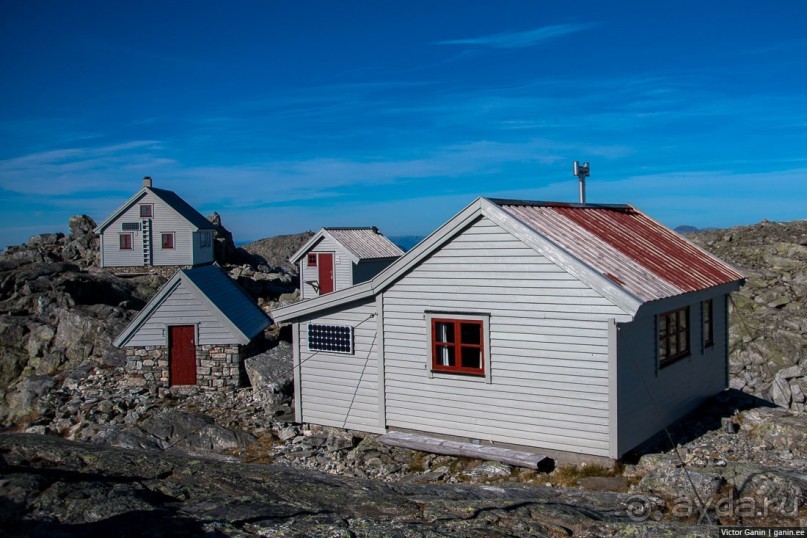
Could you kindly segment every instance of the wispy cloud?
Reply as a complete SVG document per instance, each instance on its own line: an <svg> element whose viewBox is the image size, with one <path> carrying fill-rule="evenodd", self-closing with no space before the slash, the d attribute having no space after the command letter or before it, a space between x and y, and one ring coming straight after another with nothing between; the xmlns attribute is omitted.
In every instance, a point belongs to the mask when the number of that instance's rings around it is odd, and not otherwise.
<svg viewBox="0 0 807 538"><path fill-rule="evenodd" d="M476 37L441 41L436 43L442 45L469 45L502 49L532 47L574 33L580 32L597 26L597 23L571 23L545 26L526 31L516 32L508 32Z"/></svg>
<svg viewBox="0 0 807 538"><path fill-rule="evenodd" d="M172 161L156 154L163 148L159 142L142 140L95 147L90 146L49 150L0 161L0 189L17 193L51 196L61 196L105 190L109 190L115 181L115 176L139 173L164 166Z"/></svg>

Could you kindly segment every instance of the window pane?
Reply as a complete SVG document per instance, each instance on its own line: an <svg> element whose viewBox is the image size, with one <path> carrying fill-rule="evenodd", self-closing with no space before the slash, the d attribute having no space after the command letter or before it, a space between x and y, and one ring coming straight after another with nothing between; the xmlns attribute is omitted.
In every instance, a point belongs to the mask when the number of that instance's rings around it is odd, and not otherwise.
<svg viewBox="0 0 807 538"><path fill-rule="evenodd" d="M174 237L173 234L163 234L162 237L162 248L167 249L171 249L174 245L174 240L173 242Z"/></svg>
<svg viewBox="0 0 807 538"><path fill-rule="evenodd" d="M685 352L687 349L687 333L682 331L678 336L678 348L681 352Z"/></svg>
<svg viewBox="0 0 807 538"><path fill-rule="evenodd" d="M440 346L438 345L436 349L437 356L436 359L438 365L447 366L455 366L455 351L454 346Z"/></svg>
<svg viewBox="0 0 807 538"><path fill-rule="evenodd" d="M461 366L464 368L472 368L479 369L482 367L481 360L481 348L465 347L464 345L461 349Z"/></svg>
<svg viewBox="0 0 807 538"><path fill-rule="evenodd" d="M672 336L673 335L678 331L677 321L677 317L674 313L673 315L667 316L668 322L669 332Z"/></svg>
<svg viewBox="0 0 807 538"><path fill-rule="evenodd" d="M152 206L149 204L144 204L140 205L140 216L144 218L148 218L152 217Z"/></svg>
<svg viewBox="0 0 807 538"><path fill-rule="evenodd" d="M482 327L481 324L473 323L460 323L461 341L463 343L481 344L481 331Z"/></svg>
<svg viewBox="0 0 807 538"><path fill-rule="evenodd" d="M669 353L671 357L676 355L678 352L677 339L673 336L668 340L669 346Z"/></svg>
<svg viewBox="0 0 807 538"><path fill-rule="evenodd" d="M687 325L688 318L687 313L687 309L678 311L678 324L681 329L682 330L686 329Z"/></svg>
<svg viewBox="0 0 807 538"><path fill-rule="evenodd" d="M437 342L444 342L451 343L455 342L454 329L454 322L435 322L435 338Z"/></svg>

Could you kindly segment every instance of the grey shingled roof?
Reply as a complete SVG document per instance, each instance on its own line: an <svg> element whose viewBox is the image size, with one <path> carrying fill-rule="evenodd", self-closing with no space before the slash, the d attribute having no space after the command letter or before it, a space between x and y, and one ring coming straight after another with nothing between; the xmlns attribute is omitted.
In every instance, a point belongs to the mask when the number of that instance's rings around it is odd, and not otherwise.
<svg viewBox="0 0 807 538"><path fill-rule="evenodd" d="M175 193L172 191L156 188L149 188L152 192L196 227L200 229L215 229L212 223Z"/></svg>
<svg viewBox="0 0 807 538"><path fill-rule="evenodd" d="M138 314L135 318L113 342L116 347L123 347L157 309L159 309L163 302L180 284L180 280L185 281L188 290L209 307L210 311L245 345L270 324L269 318L241 288L216 264L177 271Z"/></svg>
<svg viewBox="0 0 807 538"><path fill-rule="evenodd" d="M185 277L198 288L201 293L246 337L250 340L269 325L268 317L243 290L217 264L181 270Z"/></svg>
<svg viewBox="0 0 807 538"><path fill-rule="evenodd" d="M324 228L330 235L355 255L358 259L372 259L398 257L404 254L402 250L379 232L377 228L371 227L365 227L361 228Z"/></svg>

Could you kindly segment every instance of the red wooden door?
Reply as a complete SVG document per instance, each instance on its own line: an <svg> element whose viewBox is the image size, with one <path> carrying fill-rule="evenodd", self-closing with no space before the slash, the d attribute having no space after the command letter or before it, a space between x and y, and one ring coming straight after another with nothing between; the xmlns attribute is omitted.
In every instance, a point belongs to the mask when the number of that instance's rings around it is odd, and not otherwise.
<svg viewBox="0 0 807 538"><path fill-rule="evenodd" d="M170 367L170 383L172 386L177 385L196 385L196 360L195 337L195 326L170 326L170 333L169 341L170 351L169 359Z"/></svg>
<svg viewBox="0 0 807 538"><path fill-rule="evenodd" d="M319 256L318 274L319 278L319 294L321 295L333 292L334 290L334 255L331 253L320 253Z"/></svg>

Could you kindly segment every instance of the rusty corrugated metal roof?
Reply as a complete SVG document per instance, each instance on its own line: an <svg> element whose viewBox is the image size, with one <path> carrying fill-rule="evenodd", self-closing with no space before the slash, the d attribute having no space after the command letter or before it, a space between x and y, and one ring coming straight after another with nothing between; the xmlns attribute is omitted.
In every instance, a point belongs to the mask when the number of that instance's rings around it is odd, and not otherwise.
<svg viewBox="0 0 807 538"><path fill-rule="evenodd" d="M351 252L359 259L372 259L398 257L404 254L402 250L379 232L377 228L371 227L364 228L324 228L329 234Z"/></svg>
<svg viewBox="0 0 807 538"><path fill-rule="evenodd" d="M504 210L578 259L599 272L641 300L650 301L745 279L739 272L629 205L562 204L511 200L490 200Z"/></svg>

